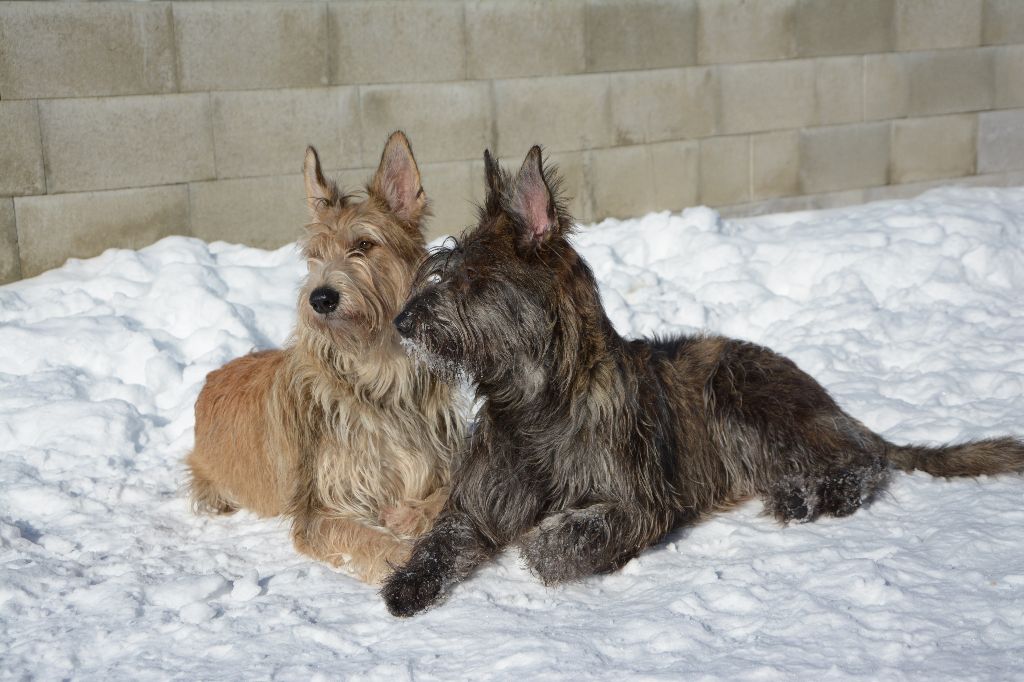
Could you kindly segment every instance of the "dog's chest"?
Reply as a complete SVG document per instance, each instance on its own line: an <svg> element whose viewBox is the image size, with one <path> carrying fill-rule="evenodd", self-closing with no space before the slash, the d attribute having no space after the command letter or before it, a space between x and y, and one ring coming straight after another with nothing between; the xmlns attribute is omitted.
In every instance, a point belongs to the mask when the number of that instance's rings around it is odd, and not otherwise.
<svg viewBox="0 0 1024 682"><path fill-rule="evenodd" d="M571 506L582 500L594 497L606 497L616 486L608 445L597 441L594 434L577 433L561 439L559 443L543 445L532 444L527 460L530 464L534 477L549 489L549 496L556 506Z"/></svg>
<svg viewBox="0 0 1024 682"><path fill-rule="evenodd" d="M339 512L349 512L376 520L382 507L393 505L406 498L418 499L427 496L439 483L439 476L444 464L442 454L424 421L412 415L365 409L340 415L333 427L325 436L317 462L318 487L329 506Z"/></svg>

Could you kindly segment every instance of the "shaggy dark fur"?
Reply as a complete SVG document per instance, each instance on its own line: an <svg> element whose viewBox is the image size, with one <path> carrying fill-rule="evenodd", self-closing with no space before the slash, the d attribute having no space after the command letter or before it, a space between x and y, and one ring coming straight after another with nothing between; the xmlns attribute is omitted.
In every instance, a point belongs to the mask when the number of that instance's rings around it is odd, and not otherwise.
<svg viewBox="0 0 1024 682"><path fill-rule="evenodd" d="M767 511L782 523L851 514L883 490L892 468L919 469L941 476L989 474L1024 470L1024 443L1007 438L937 448L903 447L891 444L845 413L819 384L786 358L752 343L712 336L630 341L618 336L603 311L593 273L566 239L573 224L558 196L556 176L542 166L541 151L534 147L514 179L485 154L488 194L477 226L456 245L433 253L419 270L411 296L395 324L411 346L440 370L469 374L483 400L478 424L454 471L451 497L432 531L417 542L410 561L387 580L381 594L393 615L410 616L430 605L482 561L515 542L527 564L547 584L615 570L671 530L751 496L762 497Z"/></svg>

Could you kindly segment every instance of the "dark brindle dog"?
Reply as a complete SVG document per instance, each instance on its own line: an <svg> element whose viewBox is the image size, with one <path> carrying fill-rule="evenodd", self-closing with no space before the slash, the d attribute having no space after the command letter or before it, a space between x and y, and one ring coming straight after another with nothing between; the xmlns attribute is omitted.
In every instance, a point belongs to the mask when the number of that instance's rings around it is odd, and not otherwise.
<svg viewBox="0 0 1024 682"><path fill-rule="evenodd" d="M1024 443L1009 437L935 448L892 445L841 410L824 388L789 360L752 343L712 336L630 341L618 335L603 311L593 273L566 239L573 224L557 194L558 178L543 168L540 149L534 147L514 180L485 153L487 196L478 224L458 245L433 253L419 270L410 299L396 321L400 334L438 367L468 373L483 400L478 424L453 474L453 491L433 530L416 542L411 559L386 581L382 593L392 614L408 617L431 604L482 561L514 542L528 565L547 584L614 570L670 531L753 495L763 498L766 511L783 523L851 514L883 490L892 469L922 470L938 476L967 476L1024 471Z"/></svg>

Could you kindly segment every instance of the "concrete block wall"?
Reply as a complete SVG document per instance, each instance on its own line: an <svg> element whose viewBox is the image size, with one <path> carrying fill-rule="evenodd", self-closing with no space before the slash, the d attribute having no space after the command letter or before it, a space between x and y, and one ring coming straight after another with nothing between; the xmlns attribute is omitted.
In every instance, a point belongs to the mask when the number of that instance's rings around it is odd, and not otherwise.
<svg viewBox="0 0 1024 682"><path fill-rule="evenodd" d="M171 233L275 247L297 238L305 218L301 166L305 144L316 144L327 169L348 189L358 188L371 174L388 133L400 127L410 135L435 212L432 233L457 232L471 221L482 192L482 150L488 148L517 165L530 145L541 142L563 171L575 216L585 222L707 203L730 215L825 207L914 194L939 183L1024 184L1024 0L324 0L286 2L0 3L0 282L35 275L72 257L90 257L109 247L140 247Z"/></svg>

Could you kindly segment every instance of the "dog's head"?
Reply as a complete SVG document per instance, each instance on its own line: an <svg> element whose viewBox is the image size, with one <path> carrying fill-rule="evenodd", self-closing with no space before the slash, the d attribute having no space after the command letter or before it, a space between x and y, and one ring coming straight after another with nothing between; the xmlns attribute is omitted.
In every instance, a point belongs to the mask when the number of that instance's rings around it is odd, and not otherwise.
<svg viewBox="0 0 1024 682"><path fill-rule="evenodd" d="M432 252L419 268L408 301L394 323L402 336L437 369L466 371L478 384L503 384L514 375L519 380L544 382L553 371L552 353L565 357L559 345L577 339L587 330L571 328L581 322L580 312L596 304L603 319L592 273L567 240L573 224L559 193L560 180L554 168L544 166L540 147L532 148L515 177L501 169L488 152L484 155L487 196L479 212L479 222L456 242Z"/></svg>
<svg viewBox="0 0 1024 682"><path fill-rule="evenodd" d="M430 211L410 144L403 132L394 132L385 146L378 169L361 197L343 193L334 182L325 178L315 148L307 148L304 169L305 186L311 219L302 245L309 271L299 297L299 333L310 333L316 338L363 349L374 344L394 343L398 340L391 322L405 299L417 265L426 251L420 224Z"/></svg>

